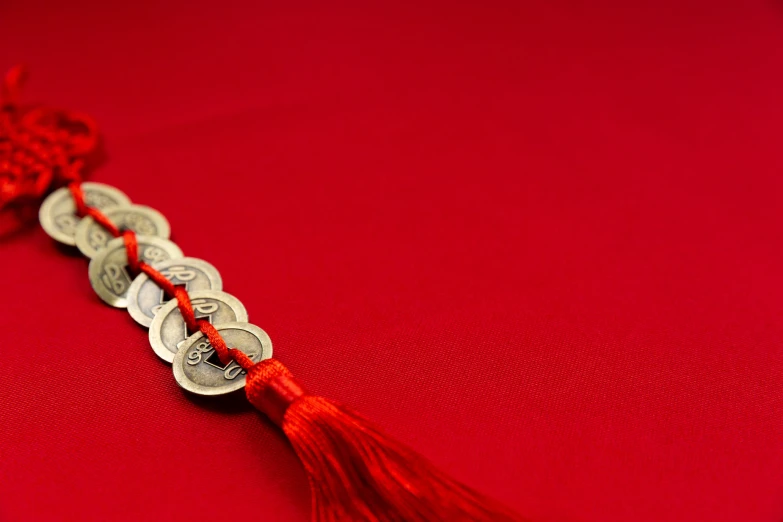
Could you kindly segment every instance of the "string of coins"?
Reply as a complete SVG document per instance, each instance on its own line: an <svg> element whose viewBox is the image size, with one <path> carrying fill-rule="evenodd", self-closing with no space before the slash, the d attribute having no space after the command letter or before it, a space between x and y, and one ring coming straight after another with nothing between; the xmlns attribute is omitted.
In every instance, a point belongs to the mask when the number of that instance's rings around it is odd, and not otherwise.
<svg viewBox="0 0 783 522"><path fill-rule="evenodd" d="M5 209L23 210L37 201L50 187L59 186L41 205L38 215L43 229L58 242L77 247L89 259L89 280L101 300L116 308L127 308L133 319L149 328L150 344L157 355L171 364L177 384L190 392L203 395L220 395L244 388L248 401L283 430L305 469L311 489L313 522L371 521L378 522L457 520L488 522L522 520L515 512L437 469L431 462L340 403L307 393L284 365L272 357L272 342L263 330L247 322L247 311L237 299L222 291L222 279L215 268L203 260L186 257L170 239L170 225L160 213L148 207L132 204L123 192L101 183L81 182L81 176L98 143L96 126L90 118L74 112L17 105L23 70L14 67L0 86L0 219Z"/></svg>
<svg viewBox="0 0 783 522"><path fill-rule="evenodd" d="M176 382L187 391L203 395L221 395L244 388L246 370L259 361L272 357L272 342L262 329L249 323L246 309L238 299L222 290L222 280L216 268L204 260L184 256L180 248L170 240L170 225L163 215L150 207L132 204L127 196L114 187L94 182L75 182L51 193L40 206L39 217L42 227L55 240L77 248L89 259L89 279L94 290L103 301L114 307L127 308L133 320L149 328L150 345L159 357L172 364Z"/></svg>

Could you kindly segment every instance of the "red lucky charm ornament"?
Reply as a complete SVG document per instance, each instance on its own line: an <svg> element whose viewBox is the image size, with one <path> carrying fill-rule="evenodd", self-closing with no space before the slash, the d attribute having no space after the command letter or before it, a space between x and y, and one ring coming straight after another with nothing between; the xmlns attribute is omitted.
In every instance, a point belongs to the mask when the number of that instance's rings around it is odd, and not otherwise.
<svg viewBox="0 0 783 522"><path fill-rule="evenodd" d="M101 299L118 308L128 307L134 319L150 328L151 343L157 354L172 364L176 381L189 392L205 395L225 394L244 387L248 401L283 430L307 472L311 490L314 521L518 521L522 518L498 503L447 476L419 454L384 433L366 419L334 401L309 394L282 363L272 357L272 343L262 329L246 322L247 314L236 299L221 291L222 281L214 267L201 260L183 257L180 249L168 240L168 222L155 210L132 204L122 192L106 185L81 182L85 172L95 166L99 150L98 130L90 117L75 112L20 104L20 91L25 71L17 66L7 73L2 85L0 119L0 216L6 233L29 220L31 212L50 189L57 188L44 201L39 213L42 226L53 237L90 257L90 281Z"/></svg>

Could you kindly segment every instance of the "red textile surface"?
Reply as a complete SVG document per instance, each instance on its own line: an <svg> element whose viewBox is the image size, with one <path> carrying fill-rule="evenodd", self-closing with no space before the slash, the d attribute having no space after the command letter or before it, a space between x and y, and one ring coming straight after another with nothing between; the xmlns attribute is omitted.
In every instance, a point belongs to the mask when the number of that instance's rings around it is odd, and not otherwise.
<svg viewBox="0 0 783 522"><path fill-rule="evenodd" d="M783 7L777 2L554 3L549 6L391 3L384 6L199 3L129 6L11 0L0 4L0 69L24 60L33 72L25 98L88 112L104 130L109 158L90 179L116 185L134 200L164 212L185 255L204 258L220 269L227 291L243 300L252 321L270 333L278 356L312 392L345 402L471 485L492 494L536 521L780 520L783 513L783 415L781 181ZM147 344L146 331L92 294L84 260L66 255L35 227L0 243L3 334L0 369L0 520L230 520L236 517L305 521L311 509L304 474L282 435L244 400L202 401L183 393Z"/></svg>

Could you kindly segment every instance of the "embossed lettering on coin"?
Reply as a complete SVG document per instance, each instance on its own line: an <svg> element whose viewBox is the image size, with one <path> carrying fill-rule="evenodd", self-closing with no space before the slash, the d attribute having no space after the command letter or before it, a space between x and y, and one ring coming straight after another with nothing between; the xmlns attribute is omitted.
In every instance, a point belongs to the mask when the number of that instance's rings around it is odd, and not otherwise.
<svg viewBox="0 0 783 522"><path fill-rule="evenodd" d="M196 344L195 348L188 353L186 364L190 366L195 366L202 362L220 370L223 372L223 377L229 382L245 371L234 361L224 365L220 360L214 349L208 340L202 340ZM258 356L258 352L252 349L250 349L245 352L248 357L252 359Z"/></svg>
<svg viewBox="0 0 783 522"><path fill-rule="evenodd" d="M219 395L229 393L245 387L246 373L234 360L224 366L207 338L200 332L186 339L177 353L172 364L175 378L180 386L189 391L203 395ZM272 354L272 344L267 334L257 326L247 323L228 323L215 326L229 347L241 350L254 362L270 358Z"/></svg>
<svg viewBox="0 0 783 522"><path fill-rule="evenodd" d="M127 294L133 280L128 268L127 257L123 238L115 238L108 242L105 249L99 252L97 256L91 260L89 267L89 276L91 284L98 295L107 303L114 307L123 308L127 306ZM150 264L182 257L182 252L175 244L168 240L156 237L139 235L137 238L139 259Z"/></svg>
<svg viewBox="0 0 783 522"><path fill-rule="evenodd" d="M43 202L39 211L39 219L42 226L48 235L60 242L72 246L76 244L75 239L76 230L81 220L76 214L76 207L71 192L66 186L51 193ZM122 205L129 205L130 201L128 197L116 188L101 183L83 182L81 187L85 197L85 203L89 206L103 210Z"/></svg>
<svg viewBox="0 0 783 522"><path fill-rule="evenodd" d="M174 259L154 265L155 269L159 271L174 284L183 286L188 292L211 289L216 290L222 290L222 280L216 268L205 261L195 258L185 257L187 258ZM169 299L157 285L143 273L131 284L128 294L128 312L140 325L149 326L158 311Z"/></svg>
<svg viewBox="0 0 783 522"><path fill-rule="evenodd" d="M161 307L154 317L150 325L149 336L151 346L157 355L168 362L172 362L179 348L190 334L179 310L177 301L174 298ZM239 300L224 292L213 290L202 290L189 293L190 301L197 319L204 319L215 325L236 322L246 322L248 318L245 308Z"/></svg>
<svg viewBox="0 0 783 522"><path fill-rule="evenodd" d="M136 234L161 237L167 239L170 235L170 226L165 217L156 210L146 206L138 205L122 205L106 209L103 214L121 230L133 230ZM85 256L93 258L114 237L90 216L85 216L77 226L75 236L76 245Z"/></svg>

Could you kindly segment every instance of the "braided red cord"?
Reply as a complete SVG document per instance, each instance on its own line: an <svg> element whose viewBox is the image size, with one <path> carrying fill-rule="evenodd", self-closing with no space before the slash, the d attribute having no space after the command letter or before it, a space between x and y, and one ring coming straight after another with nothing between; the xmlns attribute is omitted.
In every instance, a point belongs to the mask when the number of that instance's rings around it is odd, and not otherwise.
<svg viewBox="0 0 783 522"><path fill-rule="evenodd" d="M121 233L114 223L110 220L101 212L97 209L86 205L83 192L79 181L73 181L68 187L72 194L76 209L77 214L81 217L88 216L92 217L95 221L101 225L115 237L119 237Z"/></svg>
<svg viewBox="0 0 783 522"><path fill-rule="evenodd" d="M138 244L135 232L128 230L121 231L107 216L98 209L87 205L79 181L73 181L68 187L72 195L79 217L90 216L100 224L115 237L123 237L129 268L134 276L143 272L164 291L166 295L177 300L179 310L190 332L201 331L208 339L223 364L227 364L233 360L246 370L252 367L255 363L239 350L228 347L221 335L208 321L195 319L195 314L187 291L181 287L175 285L160 272L147 263L138 258Z"/></svg>
<svg viewBox="0 0 783 522"><path fill-rule="evenodd" d="M135 232L128 230L122 231L99 210L86 204L81 182L86 158L97 150L98 142L97 126L92 118L77 112L42 107L22 108L19 104L21 91L26 75L25 67L17 66L9 70L0 84L0 209L17 202L36 201L52 186L68 184L79 217L90 216L115 237L123 236L130 270L134 276L144 272L172 298L177 299L179 308L190 332L201 331L208 338L224 364L234 360L246 370L254 364L243 352L228 347L215 328L204 320L196 320L187 292L170 283L161 273L139 259Z"/></svg>

